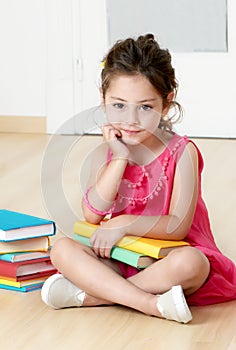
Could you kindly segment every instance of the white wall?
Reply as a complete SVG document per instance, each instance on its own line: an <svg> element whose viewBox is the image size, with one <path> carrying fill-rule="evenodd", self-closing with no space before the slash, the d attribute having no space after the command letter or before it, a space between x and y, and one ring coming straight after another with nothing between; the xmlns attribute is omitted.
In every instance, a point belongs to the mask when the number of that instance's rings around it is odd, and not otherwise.
<svg viewBox="0 0 236 350"><path fill-rule="evenodd" d="M46 112L46 49L45 5L45 0L10 0L0 2L0 41L1 45L0 64L0 115L31 116L45 116Z"/></svg>
<svg viewBox="0 0 236 350"><path fill-rule="evenodd" d="M228 0L228 53L190 53L186 54L182 53L177 54L173 54L174 64L180 84L179 99L185 110L185 115L183 121L178 127L178 131L194 136L213 137L236 137L236 114L235 101L236 59L236 2L233 0Z"/></svg>
<svg viewBox="0 0 236 350"><path fill-rule="evenodd" d="M99 96L96 83L100 60L107 49L107 26L105 0L11 0L0 2L0 34L1 38L0 73L0 115L48 116L48 132L53 132L66 120L81 110L95 106L99 103ZM178 79L180 83L179 100L183 105L185 110L185 116L178 130L191 136L201 136L236 137L236 112L234 107L236 71L235 67L236 57L236 1L228 0L228 29L229 53L172 53ZM72 124L67 132L73 132Z"/></svg>
<svg viewBox="0 0 236 350"><path fill-rule="evenodd" d="M181 125L177 128L184 133L196 136L236 137L236 110L235 106L236 56L236 2L233 0L228 0L228 53L205 53L173 54L174 63L180 84L179 100L183 105L185 109L185 116Z"/></svg>
<svg viewBox="0 0 236 350"><path fill-rule="evenodd" d="M236 1L232 0L228 0L228 53L220 52L172 53L173 63L180 86L179 89L178 100L183 105L185 113L182 123L175 126L178 132L191 136L214 137L236 137L236 112L234 100L235 91L236 69ZM101 19L95 11L85 11L83 15L87 22L87 30L91 38L94 32L95 43L95 51L88 42L88 49L83 55L85 61L95 54L97 46L96 35ZM90 89L84 88L84 97L85 105L89 105L87 98L87 93L89 93L90 101L92 92L95 100L95 94L93 91L93 87L90 82ZM105 38L103 33L99 40L100 44L104 45ZM99 14L105 23L107 21L105 12ZM90 69L94 70L96 62L94 60L91 64ZM87 4L92 6L93 0L88 0ZM105 4L105 0L99 2ZM84 28L82 26L82 33Z"/></svg>

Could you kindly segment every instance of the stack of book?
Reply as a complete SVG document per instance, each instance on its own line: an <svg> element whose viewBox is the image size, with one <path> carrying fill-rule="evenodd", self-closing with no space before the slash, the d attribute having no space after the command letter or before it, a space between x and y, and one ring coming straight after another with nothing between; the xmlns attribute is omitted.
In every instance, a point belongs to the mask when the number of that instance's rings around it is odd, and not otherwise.
<svg viewBox="0 0 236 350"><path fill-rule="evenodd" d="M112 249L110 255L114 259L120 261L137 268L142 269L147 267L159 259L163 258L173 249L189 245L186 241L161 240L148 238L130 235L125 235ZM74 226L74 231L73 238L78 241L90 247L89 237L90 238L99 225L91 224L85 221L77 221Z"/></svg>
<svg viewBox="0 0 236 350"><path fill-rule="evenodd" d="M52 264L50 258L50 236L55 235L56 231L55 224L53 221L17 212L1 209L0 212L0 288L25 292L40 289L46 279L57 271Z"/></svg>

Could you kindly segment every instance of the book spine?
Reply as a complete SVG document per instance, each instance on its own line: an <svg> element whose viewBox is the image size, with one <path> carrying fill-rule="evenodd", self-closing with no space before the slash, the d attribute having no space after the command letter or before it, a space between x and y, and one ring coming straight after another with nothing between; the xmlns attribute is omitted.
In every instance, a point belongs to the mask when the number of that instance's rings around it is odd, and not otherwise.
<svg viewBox="0 0 236 350"><path fill-rule="evenodd" d="M43 283L36 283L38 284L28 285L30 286L18 287L8 285L0 284L0 289L6 289L10 290L23 292L27 292L39 289L41 289L43 285Z"/></svg>
<svg viewBox="0 0 236 350"><path fill-rule="evenodd" d="M50 243L50 238L47 236L43 236L45 237L31 238L22 240L18 240L9 242L0 242L0 254L4 254L22 252L32 252L41 251L45 252L49 249Z"/></svg>
<svg viewBox="0 0 236 350"><path fill-rule="evenodd" d="M99 225L90 224L86 222L83 222L79 221L74 224L74 232L78 234L82 235L86 237L91 237L91 236L99 226Z"/></svg>
<svg viewBox="0 0 236 350"><path fill-rule="evenodd" d="M10 254L0 254L0 260L4 261L13 262L14 260L14 256L13 256Z"/></svg>
<svg viewBox="0 0 236 350"><path fill-rule="evenodd" d="M121 248L117 246L114 246L111 251L111 257L116 260L120 261L136 268L139 268L139 262L138 264L139 258L143 255L137 254L139 253L129 251L125 249Z"/></svg>
<svg viewBox="0 0 236 350"><path fill-rule="evenodd" d="M17 287L21 287L21 283L16 281L13 281L5 279L0 278L0 284L10 286Z"/></svg>
<svg viewBox="0 0 236 350"><path fill-rule="evenodd" d="M130 237L123 237L118 244L119 246L131 251L141 253L139 254L144 254L157 259L160 258L159 254L160 248L156 246L152 245L142 241L142 242L138 239L134 239Z"/></svg>

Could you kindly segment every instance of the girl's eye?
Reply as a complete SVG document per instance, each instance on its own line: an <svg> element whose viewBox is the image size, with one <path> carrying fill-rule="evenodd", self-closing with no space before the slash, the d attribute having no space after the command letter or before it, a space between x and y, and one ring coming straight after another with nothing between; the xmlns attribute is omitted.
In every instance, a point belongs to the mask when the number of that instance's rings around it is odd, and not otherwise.
<svg viewBox="0 0 236 350"><path fill-rule="evenodd" d="M124 104L120 103L116 103L112 105L117 109L121 109L124 108Z"/></svg>
<svg viewBox="0 0 236 350"><path fill-rule="evenodd" d="M141 104L140 109L144 111L148 111L152 109L152 106L148 105L142 105Z"/></svg>

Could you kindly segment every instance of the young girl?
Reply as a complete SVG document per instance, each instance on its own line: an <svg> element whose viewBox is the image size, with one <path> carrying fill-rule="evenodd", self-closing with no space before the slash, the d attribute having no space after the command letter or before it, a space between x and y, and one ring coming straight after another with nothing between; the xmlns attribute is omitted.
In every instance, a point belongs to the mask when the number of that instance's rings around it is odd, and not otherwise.
<svg viewBox="0 0 236 350"><path fill-rule="evenodd" d="M51 260L60 273L52 276L46 281L42 289L42 299L47 305L56 308L121 304L150 315L186 323L192 319L188 305L204 305L236 299L236 268L234 263L222 254L216 246L211 231L207 211L201 195L201 172L204 164L201 155L195 144L186 137L182 137L172 132L172 124L176 114L173 110L179 109L181 115L181 107L175 100L177 89L177 84L169 52L160 48L153 35L149 34L135 40L130 38L116 43L105 57L101 78L101 95L102 103L108 122L102 128L104 142L96 151L89 181L82 203L84 217L88 222L100 225L91 238L91 249L67 237L62 238L55 243L52 249ZM110 259L111 248L126 234L160 239L185 240L191 245L172 250L166 258L157 261L147 268L140 270ZM109 213L111 219L102 221Z"/></svg>

